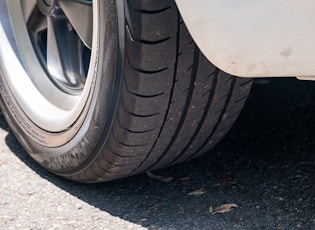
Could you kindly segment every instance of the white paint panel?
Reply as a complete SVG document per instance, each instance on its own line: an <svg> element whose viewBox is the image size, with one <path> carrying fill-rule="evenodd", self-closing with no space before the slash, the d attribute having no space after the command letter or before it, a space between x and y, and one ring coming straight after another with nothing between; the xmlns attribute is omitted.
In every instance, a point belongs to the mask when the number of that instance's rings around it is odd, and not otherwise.
<svg viewBox="0 0 315 230"><path fill-rule="evenodd" d="M311 0L176 0L178 7L187 26L195 41L202 51L211 62L226 72L239 76L248 77L283 76L310 76L315 75L315 1Z"/></svg>

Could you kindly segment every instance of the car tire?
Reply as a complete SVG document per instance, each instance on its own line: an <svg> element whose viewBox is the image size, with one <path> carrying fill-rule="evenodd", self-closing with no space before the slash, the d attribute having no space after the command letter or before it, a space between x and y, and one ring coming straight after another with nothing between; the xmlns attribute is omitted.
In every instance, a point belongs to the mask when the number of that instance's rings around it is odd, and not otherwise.
<svg viewBox="0 0 315 230"><path fill-rule="evenodd" d="M183 21L173 0L132 0L116 1L84 1L92 10L93 37L89 37L86 31L73 21L65 6L59 1L60 5L53 8L64 21L59 21L49 11L45 11L37 4L31 7L21 4L17 7L12 5L11 1L3 1L0 12L2 27L0 31L0 78L1 108L16 137L32 158L49 171L74 181L89 183L102 182L129 176L186 161L206 152L218 142L227 132L235 121L243 106L250 91L252 80L232 76L218 69L205 58L191 37ZM57 58L50 39L51 29L55 33L54 37L61 56L57 67L64 67L62 79L55 75L51 63ZM28 22L39 17L45 16L46 24L40 26ZM32 27L42 28L39 39L39 29L32 31ZM49 20L53 22L54 29L49 28ZM72 75L72 70L76 71L76 75ZM80 7L85 11L86 5ZM67 54L61 53L66 49Z"/></svg>

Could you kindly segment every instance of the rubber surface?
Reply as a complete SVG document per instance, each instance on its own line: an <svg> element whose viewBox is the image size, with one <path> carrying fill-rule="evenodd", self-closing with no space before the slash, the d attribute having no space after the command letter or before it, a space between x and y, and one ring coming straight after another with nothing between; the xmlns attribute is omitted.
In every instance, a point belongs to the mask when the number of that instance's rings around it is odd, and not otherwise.
<svg viewBox="0 0 315 230"><path fill-rule="evenodd" d="M108 139L104 142L104 147L95 160L89 164L86 168L66 177L69 179L84 182L94 182L111 180L151 170L181 162L200 155L216 144L223 137L233 124L245 102L252 83L251 79L242 79L231 76L221 71L207 61L191 38L179 14L174 1L166 0L153 1L127 0L126 24L125 65L123 71L123 79L116 113Z"/></svg>
<svg viewBox="0 0 315 230"><path fill-rule="evenodd" d="M33 159L48 170L71 180L89 183L93 183L117 179L171 165L194 158L210 149L226 134L235 121L245 102L251 87L252 80L232 76L221 71L210 63L202 54L192 39L177 9L174 0L129 0L125 2L125 16L121 17L119 5L123 2L107 1L95 1L98 6L97 18L98 22L97 32L99 36L96 45L96 62L89 67L95 69L90 76L93 82L83 110L75 123L70 127L57 134L41 129L26 115L14 98L14 94L7 83L5 73L0 68L0 104L6 118L17 138ZM125 21L125 31L122 35L121 21Z"/></svg>

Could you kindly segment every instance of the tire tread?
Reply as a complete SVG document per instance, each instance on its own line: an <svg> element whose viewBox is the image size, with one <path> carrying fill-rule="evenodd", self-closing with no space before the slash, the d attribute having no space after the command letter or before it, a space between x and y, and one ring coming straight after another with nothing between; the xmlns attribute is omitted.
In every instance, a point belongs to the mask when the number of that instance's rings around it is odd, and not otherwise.
<svg viewBox="0 0 315 230"><path fill-rule="evenodd" d="M253 80L237 78L221 71L209 63L195 44L180 16L173 0L147 0L126 0L130 13L126 20L126 48L126 62L118 107L109 137L97 159L84 171L68 178L85 182L95 182L111 180L151 170L181 162L197 156L207 151L220 140L233 124L245 102ZM165 23L169 24L165 28Z"/></svg>

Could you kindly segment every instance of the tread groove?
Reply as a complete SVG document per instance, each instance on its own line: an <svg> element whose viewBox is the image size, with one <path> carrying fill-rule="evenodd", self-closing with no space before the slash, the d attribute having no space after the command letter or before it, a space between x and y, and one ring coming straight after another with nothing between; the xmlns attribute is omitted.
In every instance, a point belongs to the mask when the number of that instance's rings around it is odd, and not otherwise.
<svg viewBox="0 0 315 230"><path fill-rule="evenodd" d="M175 132L170 142L162 154L148 169L149 170L153 167L157 165L165 156L169 151L175 142L181 130L186 118L191 102L193 93L195 88L195 84L197 76L197 70L199 63L199 50L195 44L194 51L194 58L193 69L191 73L190 86L189 92L188 92L182 115L179 122Z"/></svg>
<svg viewBox="0 0 315 230"><path fill-rule="evenodd" d="M167 37L162 39L156 40L151 40L153 41L149 40L141 39L136 39L133 35L130 28L128 21L127 20L125 21L126 25L126 30L128 34L131 41L133 42L137 42L142 44L151 45L157 45L165 42L169 40L170 38L171 37Z"/></svg>
<svg viewBox="0 0 315 230"><path fill-rule="evenodd" d="M179 80L176 75L178 67L178 60L180 55L178 55L179 53L179 49L180 29L180 25L178 22L177 26L177 30L176 39L177 40L176 45L176 58L174 68L173 81L170 93L169 101L168 102L168 106L166 112L164 116L163 122L160 129L156 139L154 142L152 147L146 155L145 157L133 171L134 172L144 164L149 157L152 152L156 146L159 139L165 126L167 119L168 114L169 112L170 106L173 102L173 100L172 95L173 97L176 82ZM177 20L179 20L179 14L177 10Z"/></svg>
<svg viewBox="0 0 315 230"><path fill-rule="evenodd" d="M118 152L113 151L110 145L107 146L107 147L109 151L113 154L118 156L122 158L128 158L139 157L139 155L136 155L126 156L116 153Z"/></svg>
<svg viewBox="0 0 315 230"><path fill-rule="evenodd" d="M228 119L229 119L238 115L241 111L242 110L238 110L238 111L232 114L225 118Z"/></svg>
<svg viewBox="0 0 315 230"><path fill-rule="evenodd" d="M122 106L123 111L126 113L136 117L145 118L151 117L161 114L159 113L150 114L146 115L142 115L138 114L128 111Z"/></svg>
<svg viewBox="0 0 315 230"><path fill-rule="evenodd" d="M110 175L111 172L105 169L98 164L101 162L97 161L97 167L102 171L106 173L109 173ZM102 157L104 162L105 162L105 161L104 157Z"/></svg>
<svg viewBox="0 0 315 230"><path fill-rule="evenodd" d="M231 77L232 81L229 92L223 109L218 120L215 125L212 131L205 141L204 142L198 149L195 153L191 155L188 159L192 159L193 158L204 148L214 135L218 129L223 119L229 105L233 94L233 90L235 86L236 82L236 78L235 77Z"/></svg>
<svg viewBox="0 0 315 230"><path fill-rule="evenodd" d="M130 133L139 134L148 133L154 131L154 129L147 130L143 131L138 131L132 130L122 126L119 119L117 119L118 126L124 130L130 132Z"/></svg>
<svg viewBox="0 0 315 230"><path fill-rule="evenodd" d="M207 76L206 80L212 77L212 75L213 75L217 72L215 71L211 73Z"/></svg>
<svg viewBox="0 0 315 230"><path fill-rule="evenodd" d="M125 0L125 24L124 28L113 29L113 37L120 43L112 43L120 47L121 54L111 67L104 64L104 70L117 71L117 73L108 72L114 76L113 95L105 104L99 104L95 111L99 116L94 118L105 124L90 135L89 141L93 144L89 156L81 166L73 170L73 174L64 176L74 180L84 182L95 182L108 181L167 166L198 156L219 141L232 125L246 100L253 79L240 79L223 72L211 64L198 48L191 36L177 8L174 0ZM109 15L107 23L115 27L118 19L114 13ZM102 88L96 88L100 91L99 96L103 100L109 91L101 92ZM106 117L107 103L109 108L114 108L110 116ZM112 11L117 10L114 0ZM124 46L119 46L124 41Z"/></svg>
<svg viewBox="0 0 315 230"><path fill-rule="evenodd" d="M159 69L160 70L146 70L134 67L131 63L130 60L128 53L127 51L125 54L125 55L129 65L131 69L132 69L138 72L151 75L163 72L164 71L168 70L168 68L167 67Z"/></svg>
<svg viewBox="0 0 315 230"><path fill-rule="evenodd" d="M91 167L90 169L93 174L99 177L102 177L97 173L95 172L94 167Z"/></svg>
<svg viewBox="0 0 315 230"><path fill-rule="evenodd" d="M251 79L247 81L240 84L241 88L242 87L248 84L253 82L253 79Z"/></svg>
<svg viewBox="0 0 315 230"><path fill-rule="evenodd" d="M215 76L212 81L212 86L210 91L211 93L209 94L207 103L205 107L204 106L204 111L201 119L196 130L188 143L179 155L168 164L168 166L172 164L182 157L185 153L186 151L193 142L198 135L202 128L204 123L205 123L209 110L213 102L215 91L217 87L218 82L217 80L217 76L216 76L219 71L217 68L215 72L214 71L214 76Z"/></svg>
<svg viewBox="0 0 315 230"><path fill-rule="evenodd" d="M230 76L224 83L226 84L230 82L231 80L235 78L234 76Z"/></svg>
<svg viewBox="0 0 315 230"><path fill-rule="evenodd" d="M172 8L172 6L170 6L157 10L149 10L137 9L130 7L131 10L137 13L146 14L158 14L168 10Z"/></svg>
<svg viewBox="0 0 315 230"><path fill-rule="evenodd" d="M139 144L137 145L127 144L117 139L116 134L115 136L115 132L113 132L113 136L112 134L114 140L118 143L124 146L133 148L138 147L146 146L148 144Z"/></svg>
<svg viewBox="0 0 315 230"><path fill-rule="evenodd" d="M245 96L244 96L241 98L235 101L234 104L236 104L247 99L247 95Z"/></svg>
<svg viewBox="0 0 315 230"><path fill-rule="evenodd" d="M105 160L105 162L114 166L119 167L127 167L131 165L129 164L130 165L116 164L107 160Z"/></svg>
<svg viewBox="0 0 315 230"><path fill-rule="evenodd" d="M157 94L149 95L144 95L134 92L132 92L129 88L127 84L127 82L125 79L124 81L127 92L135 96L143 98L152 98L160 96L164 94L163 92Z"/></svg>

